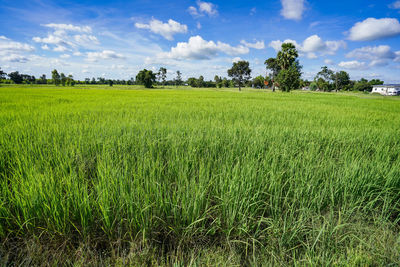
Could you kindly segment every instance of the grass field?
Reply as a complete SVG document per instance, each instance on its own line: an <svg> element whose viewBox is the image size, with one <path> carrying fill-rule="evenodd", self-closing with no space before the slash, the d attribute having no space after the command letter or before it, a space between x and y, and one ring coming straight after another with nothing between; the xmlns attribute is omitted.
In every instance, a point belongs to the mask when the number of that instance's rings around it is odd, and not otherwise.
<svg viewBox="0 0 400 267"><path fill-rule="evenodd" d="M0 216L1 262L37 265L64 263L82 265L92 264L139 265L285 265L398 266L400 260L400 98L352 94L306 93L302 92L276 93L248 89L240 93L235 90L189 89L161 89L143 90L139 87L116 86L112 88L97 86L67 88L47 86L2 86L0 91Z"/></svg>

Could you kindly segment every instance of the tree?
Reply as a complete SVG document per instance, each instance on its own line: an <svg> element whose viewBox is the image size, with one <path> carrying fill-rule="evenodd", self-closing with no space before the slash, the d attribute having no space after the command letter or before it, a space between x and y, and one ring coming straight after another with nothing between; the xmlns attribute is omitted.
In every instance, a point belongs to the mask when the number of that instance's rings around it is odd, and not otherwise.
<svg viewBox="0 0 400 267"><path fill-rule="evenodd" d="M45 74L43 74L40 78L40 83L43 84L47 84L47 79Z"/></svg>
<svg viewBox="0 0 400 267"><path fill-rule="evenodd" d="M182 79L181 74L182 74L178 69L176 72L177 75L175 80L176 84L176 86L178 86L182 84Z"/></svg>
<svg viewBox="0 0 400 267"><path fill-rule="evenodd" d="M271 71L272 73L271 81L272 83L272 88L273 92L275 91L275 87L274 82L276 77L281 69L276 58L269 58L263 63L266 65L266 69Z"/></svg>
<svg viewBox="0 0 400 267"><path fill-rule="evenodd" d="M323 66L316 76L315 79L316 80L320 90L327 91L331 91L333 86L332 82L335 78L335 73L326 66ZM321 85L322 87L319 86Z"/></svg>
<svg viewBox="0 0 400 267"><path fill-rule="evenodd" d="M16 72L12 72L8 74L8 75L13 82L17 84L21 84L23 82L23 78L21 74L20 75L18 71L14 71Z"/></svg>
<svg viewBox="0 0 400 267"><path fill-rule="evenodd" d="M52 78L53 82L57 87L60 83L60 76L57 70L55 68L52 72Z"/></svg>
<svg viewBox="0 0 400 267"><path fill-rule="evenodd" d="M276 60L276 64L280 67L279 72L276 77L276 81L279 87L283 91L288 92L294 89L298 89L300 85L301 69L302 67L297 59L298 57L298 53L294 45L290 43L283 43L281 51L278 52Z"/></svg>
<svg viewBox="0 0 400 267"><path fill-rule="evenodd" d="M188 80L188 82L189 86L193 87L197 87L197 79L193 77L190 77Z"/></svg>
<svg viewBox="0 0 400 267"><path fill-rule="evenodd" d="M367 82L369 81L363 78L361 79L359 80L361 81L356 82L354 86L354 90L359 91L364 91L371 92L372 90L372 88L373 86Z"/></svg>
<svg viewBox="0 0 400 267"><path fill-rule="evenodd" d="M157 74L156 73L158 81L161 82L162 80L162 84L163 86L165 85L166 77L167 69L163 67L160 67L160 68Z"/></svg>
<svg viewBox="0 0 400 267"><path fill-rule="evenodd" d="M370 85L383 85L384 83L385 82L378 79L373 79L368 82Z"/></svg>
<svg viewBox="0 0 400 267"><path fill-rule="evenodd" d="M147 88L151 88L153 87L153 83L155 83L156 77L156 76L151 70L143 69L137 74L136 79L137 83L144 85Z"/></svg>
<svg viewBox="0 0 400 267"><path fill-rule="evenodd" d="M294 65L298 57L298 53L295 47L292 43L283 43L281 49L278 53L276 59L277 63L281 70L287 70L292 66Z"/></svg>
<svg viewBox="0 0 400 267"><path fill-rule="evenodd" d="M334 74L333 77L334 82L336 91L340 90L344 90L345 88L349 88L347 87L350 83L350 77L348 73L344 71L339 71Z"/></svg>
<svg viewBox="0 0 400 267"><path fill-rule="evenodd" d="M6 73L0 68L0 79L5 79L5 77Z"/></svg>
<svg viewBox="0 0 400 267"><path fill-rule="evenodd" d="M108 79L108 83L110 87L112 87L114 82L114 81L110 79L109 81Z"/></svg>
<svg viewBox="0 0 400 267"><path fill-rule="evenodd" d="M247 81L251 78L251 70L249 66L249 62L247 61L237 61L239 62L234 62L232 68L228 70L228 76L233 78L233 81L238 85L239 89L240 92L242 84Z"/></svg>
<svg viewBox="0 0 400 267"><path fill-rule="evenodd" d="M202 88L200 87L204 87L204 78L201 74L197 80L197 87Z"/></svg>
<svg viewBox="0 0 400 267"><path fill-rule="evenodd" d="M265 78L262 76L260 75L256 77L253 80L253 86L256 88L264 88L264 84Z"/></svg>
<svg viewBox="0 0 400 267"><path fill-rule="evenodd" d="M67 78L64 73L61 73L60 76L62 86L65 86L66 84Z"/></svg>
<svg viewBox="0 0 400 267"><path fill-rule="evenodd" d="M285 92L288 92L294 89L298 89L300 85L300 82L301 72L299 72L297 67L293 65L286 69L282 69L277 76L276 79L280 89Z"/></svg>

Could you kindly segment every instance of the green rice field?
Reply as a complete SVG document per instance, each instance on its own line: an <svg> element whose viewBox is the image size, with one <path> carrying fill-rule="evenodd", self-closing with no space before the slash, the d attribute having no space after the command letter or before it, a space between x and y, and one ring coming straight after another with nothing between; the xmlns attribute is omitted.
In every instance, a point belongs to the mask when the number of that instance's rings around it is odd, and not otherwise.
<svg viewBox="0 0 400 267"><path fill-rule="evenodd" d="M3 86L0 92L0 264L16 263L22 265L59 265L204 266L214 265L223 266L400 266L400 97L385 97L359 93L275 92L247 89L239 93L236 89L196 89L182 88L146 89L136 86L77 86L73 89L53 86Z"/></svg>

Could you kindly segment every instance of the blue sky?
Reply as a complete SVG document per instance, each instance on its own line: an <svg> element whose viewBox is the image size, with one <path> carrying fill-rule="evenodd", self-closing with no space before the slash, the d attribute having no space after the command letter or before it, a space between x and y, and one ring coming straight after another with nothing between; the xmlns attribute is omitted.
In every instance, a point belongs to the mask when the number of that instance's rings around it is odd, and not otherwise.
<svg viewBox="0 0 400 267"><path fill-rule="evenodd" d="M55 68L78 79L104 76L108 78L125 79L136 76L137 72L144 68L156 70L162 66L168 69L169 78L174 78L176 70L180 70L185 78L202 75L211 80L216 75L227 76L226 71L237 60L248 60L253 70L252 76L265 75L266 71L263 62L270 57L274 57L281 43L285 41L295 43L300 53L300 62L303 66L303 78L312 79L322 66L327 65L332 70L347 70L353 79L368 78L378 78L388 82L400 82L400 1L373 1L367 0L339 1L293 0L237 1L144 1L94 1L0 0L0 67L7 72L16 70L38 76L42 74L50 75L51 70Z"/></svg>

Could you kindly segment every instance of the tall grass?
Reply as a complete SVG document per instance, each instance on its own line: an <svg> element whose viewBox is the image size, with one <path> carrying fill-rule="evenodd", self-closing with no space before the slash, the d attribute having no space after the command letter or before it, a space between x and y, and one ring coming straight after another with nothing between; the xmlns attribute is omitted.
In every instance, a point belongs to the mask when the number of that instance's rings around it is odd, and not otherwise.
<svg viewBox="0 0 400 267"><path fill-rule="evenodd" d="M145 264L170 264L175 261L187 264L266 264L327 265L334 264L367 265L400 264L399 214L400 207L400 101L396 98L310 93L265 93L250 91L241 93L212 90L96 90L24 87L1 87L0 92L0 233L5 261L18 261L32 264L65 259L66 251L73 251L71 261L78 261L89 256L99 262L106 259L117 264L119 259L135 261L147 249ZM57 260L36 250L37 259L27 257L30 241L47 249L65 247ZM83 247L88 248L83 256L76 252Z"/></svg>

